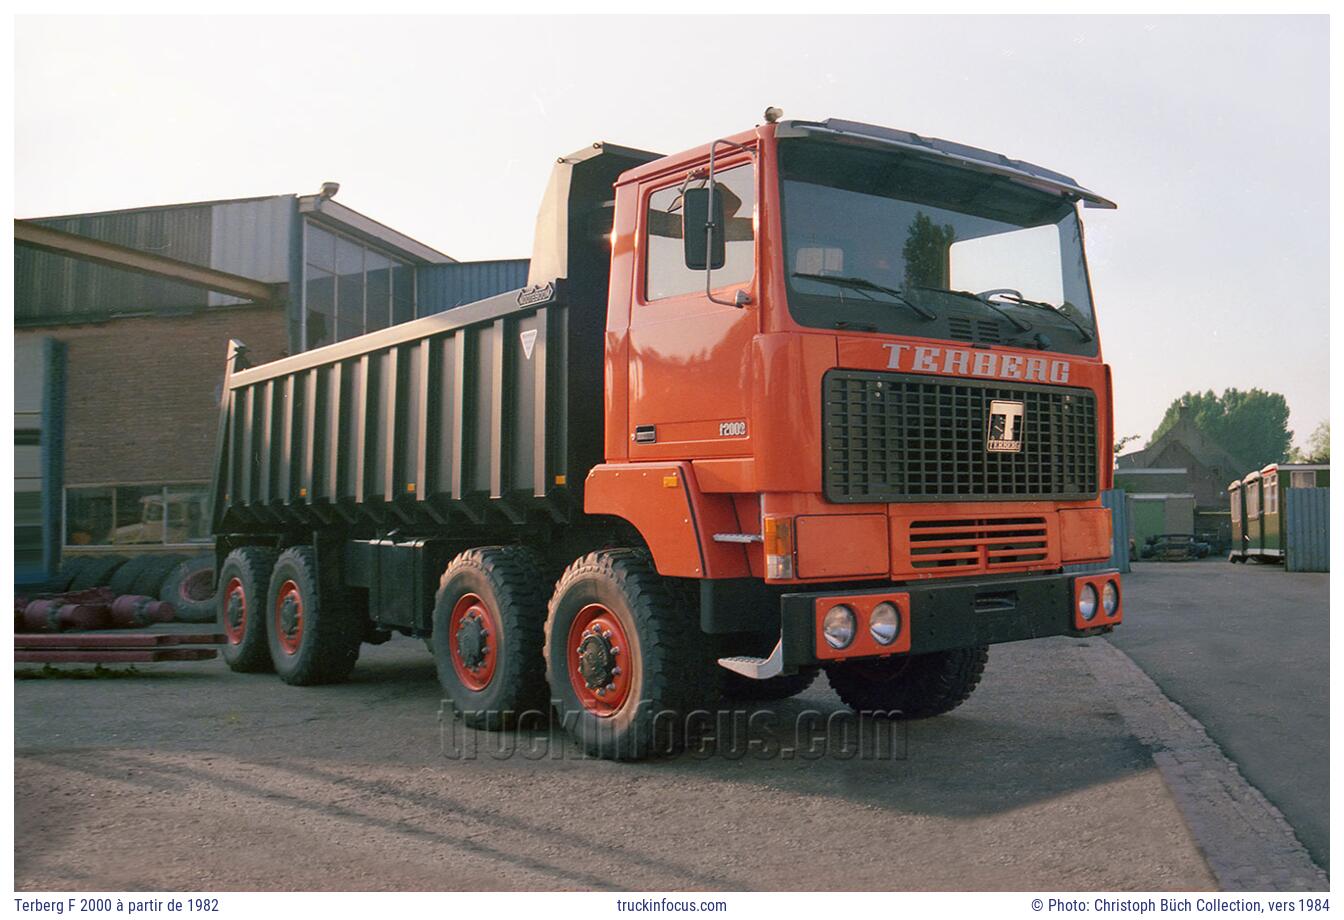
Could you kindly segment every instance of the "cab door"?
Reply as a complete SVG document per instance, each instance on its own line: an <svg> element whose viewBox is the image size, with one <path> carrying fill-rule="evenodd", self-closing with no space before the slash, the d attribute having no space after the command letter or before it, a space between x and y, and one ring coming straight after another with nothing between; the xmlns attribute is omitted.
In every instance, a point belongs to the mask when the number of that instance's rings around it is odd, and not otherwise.
<svg viewBox="0 0 1344 920"><path fill-rule="evenodd" d="M757 260L755 222L757 175L750 157L740 156L716 166L715 183L724 202L725 228L724 263L710 273L714 299L706 295L706 271L685 265L681 200L685 186L703 184L704 168L673 176L654 179L640 189L640 220L635 283L629 323L628 418L631 460L658 460L745 456L751 453L750 395L752 342L760 327L755 281ZM732 305L738 291L746 292L748 302L742 306Z"/></svg>

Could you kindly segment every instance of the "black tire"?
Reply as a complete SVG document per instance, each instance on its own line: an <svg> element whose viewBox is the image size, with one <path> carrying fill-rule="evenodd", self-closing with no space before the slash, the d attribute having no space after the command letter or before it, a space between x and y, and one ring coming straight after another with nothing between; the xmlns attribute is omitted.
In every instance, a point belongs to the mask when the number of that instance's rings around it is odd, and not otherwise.
<svg viewBox="0 0 1344 920"><path fill-rule="evenodd" d="M267 633L271 661L277 674L288 684L302 686L339 682L347 677L356 664L364 632L363 618L340 598L323 598L320 593L315 553L310 546L294 546L282 552L275 561L266 595Z"/></svg>
<svg viewBox="0 0 1344 920"><path fill-rule="evenodd" d="M69 584L67 591L80 591L98 587L106 586L117 570L129 560L123 556L102 556L89 558L86 564L82 566Z"/></svg>
<svg viewBox="0 0 1344 920"><path fill-rule="evenodd" d="M987 661L987 647L981 646L916 655L851 661L826 665L828 681L844 703L853 710L899 719L921 719L945 714L965 702L979 683Z"/></svg>
<svg viewBox="0 0 1344 920"><path fill-rule="evenodd" d="M576 561L564 573L551 600L546 627L547 677L561 723L589 754L616 760L635 760L677 750L686 738L686 719L695 711L718 704L718 668L699 632L693 598L680 581L659 576L647 551L640 549L611 549L592 553ZM608 712L599 714L596 683L586 704L577 688L590 680L578 669L578 652L594 640L585 630L577 646L572 631L583 610L604 607L621 631L629 648L616 654L614 641L592 659L604 668L622 664L628 670L618 703ZM609 630L597 639L608 640L613 631Z"/></svg>
<svg viewBox="0 0 1344 920"><path fill-rule="evenodd" d="M267 638L266 596L272 569L276 556L275 551L268 548L251 546L238 548L229 553L220 569L219 582L222 587L216 598L217 622L226 639L221 648L221 654L230 668L237 672L267 672L272 668Z"/></svg>
<svg viewBox="0 0 1344 920"><path fill-rule="evenodd" d="M214 567L215 559L213 554L205 554L179 562L164 581L157 599L173 605L177 620L185 622L208 623L213 621L217 613L216 585Z"/></svg>
<svg viewBox="0 0 1344 920"><path fill-rule="evenodd" d="M150 561L151 557L147 555L134 556L121 566L113 573L108 586L116 596L132 594L134 584L145 567Z"/></svg>
<svg viewBox="0 0 1344 920"><path fill-rule="evenodd" d="M182 560L182 556L156 554L145 557L146 561L132 584L130 593L157 599L167 577Z"/></svg>
<svg viewBox="0 0 1344 920"><path fill-rule="evenodd" d="M543 651L548 592L539 555L521 545L474 548L455 557L444 571L436 597L430 645L441 686L468 727L497 731L514 725L526 713L537 713L540 721L548 720L549 706ZM461 614L454 629L454 615L462 604Z"/></svg>
<svg viewBox="0 0 1344 920"><path fill-rule="evenodd" d="M44 593L63 593L69 590L71 585L96 558L91 556L73 556L63 560L56 574L43 585Z"/></svg>
<svg viewBox="0 0 1344 920"><path fill-rule="evenodd" d="M801 667L798 673L793 675L783 675L762 680L757 680L744 677L735 673L726 671L722 680L722 694L725 699L734 701L766 702L783 700L798 695L812 686L821 671L818 667Z"/></svg>

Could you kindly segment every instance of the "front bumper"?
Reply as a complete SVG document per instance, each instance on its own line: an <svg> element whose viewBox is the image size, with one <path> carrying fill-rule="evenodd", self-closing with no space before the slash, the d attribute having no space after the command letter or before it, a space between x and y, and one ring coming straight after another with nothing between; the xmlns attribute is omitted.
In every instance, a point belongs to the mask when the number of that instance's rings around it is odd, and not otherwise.
<svg viewBox="0 0 1344 920"><path fill-rule="evenodd" d="M784 594L781 599L781 673L795 673L799 667L847 659L923 653L1062 635L1084 636L1107 632L1123 620L1123 591L1117 571L932 582L839 592L835 590ZM842 603L854 610L858 621L853 642L843 650L832 649L820 631L821 619L832 606ZM903 622L899 638L888 647L879 646L869 634L866 615L881 601L893 602L900 609ZM1099 605L1092 619L1085 621L1078 611L1078 593L1089 583L1100 596L1106 581L1114 582L1120 596L1114 613L1109 615Z"/></svg>

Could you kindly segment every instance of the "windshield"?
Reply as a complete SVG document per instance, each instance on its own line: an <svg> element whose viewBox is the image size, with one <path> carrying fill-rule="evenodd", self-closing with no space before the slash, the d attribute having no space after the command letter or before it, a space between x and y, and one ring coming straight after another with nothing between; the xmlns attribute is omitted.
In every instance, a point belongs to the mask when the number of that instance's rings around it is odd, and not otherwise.
<svg viewBox="0 0 1344 920"><path fill-rule="evenodd" d="M909 156L804 139L789 139L780 143L783 228L791 312L800 324L824 328L845 328L989 344L1011 344L1079 354L1095 354L1094 325L1079 222L1073 203L993 176L954 168ZM1012 294L991 296L992 307L973 296L1007 288Z"/></svg>

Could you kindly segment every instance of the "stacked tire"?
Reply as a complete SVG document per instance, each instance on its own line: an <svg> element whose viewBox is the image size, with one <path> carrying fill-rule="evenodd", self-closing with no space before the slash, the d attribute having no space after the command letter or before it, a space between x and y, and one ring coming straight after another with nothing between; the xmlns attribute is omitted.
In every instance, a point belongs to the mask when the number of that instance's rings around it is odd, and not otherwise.
<svg viewBox="0 0 1344 920"><path fill-rule="evenodd" d="M192 558L180 559L166 577L156 595L159 600L172 604L179 621L197 623L209 623L215 620L217 609L214 554L204 554Z"/></svg>

